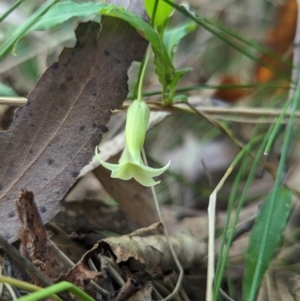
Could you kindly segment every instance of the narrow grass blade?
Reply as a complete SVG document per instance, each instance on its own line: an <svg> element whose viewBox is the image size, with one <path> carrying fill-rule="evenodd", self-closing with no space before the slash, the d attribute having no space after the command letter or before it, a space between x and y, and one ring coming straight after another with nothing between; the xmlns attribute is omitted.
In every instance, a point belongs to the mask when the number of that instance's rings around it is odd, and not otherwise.
<svg viewBox="0 0 300 301"><path fill-rule="evenodd" d="M250 235L250 239L246 257L246 263L243 286L243 300L253 300L251 296L251 289L253 292L253 285L255 285L255 292L262 281L262 278L274 254L274 252L280 243L283 230L284 230L290 213L292 196L291 192L283 187L279 187L277 191L275 203L273 207L272 201L273 193L272 193L265 199ZM268 225L267 240L265 240L264 229L266 229L266 221L270 215L271 217L270 224ZM255 282L254 280L255 272L259 267L259 272ZM261 252L261 246L265 246L262 256L259 256Z"/></svg>
<svg viewBox="0 0 300 301"><path fill-rule="evenodd" d="M95 301L95 300L83 291L73 284L65 281L63 281L45 288L41 290L28 295L17 299L17 301L26 301L39 300L47 298L51 295L59 293L64 291L68 291L75 295L75 296L79 298L79 300L86 301Z"/></svg>
<svg viewBox="0 0 300 301"><path fill-rule="evenodd" d="M3 14L0 18L0 23L4 21L2 20L4 20L19 6L24 2L27 0L19 0L14 4L4 13Z"/></svg>
<svg viewBox="0 0 300 301"><path fill-rule="evenodd" d="M258 64L270 70L277 76L284 79L290 83L290 78L284 74L280 73L271 66L263 61L257 58L257 55L252 52L254 51L248 50L250 42L246 43L246 47L239 45L242 43L238 43L234 40L237 39L238 35L233 36L233 35L228 29L226 33L225 30L222 30L212 22L208 22L206 19L196 16L188 11L185 7L177 5L168 0L162 0L170 5L178 11L189 18L208 31L218 38L226 43L236 50L243 54L247 57L254 61ZM268 54L272 57L274 57L282 62L287 65L292 65L278 58L278 56ZM258 48L251 44L253 49ZM271 53L267 51L263 51L266 53ZM242 39L240 38L237 40L242 41Z"/></svg>
<svg viewBox="0 0 300 301"><path fill-rule="evenodd" d="M37 20L51 8L58 0L52 0L47 2L36 11L21 27L16 30L16 31L3 48L0 52L0 60L2 60L14 47L17 42L24 36Z"/></svg>

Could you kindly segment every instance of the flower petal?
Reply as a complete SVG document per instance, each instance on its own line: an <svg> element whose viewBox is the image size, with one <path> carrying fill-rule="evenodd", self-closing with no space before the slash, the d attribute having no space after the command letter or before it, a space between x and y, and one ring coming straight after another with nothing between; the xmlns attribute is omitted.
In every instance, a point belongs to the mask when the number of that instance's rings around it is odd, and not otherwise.
<svg viewBox="0 0 300 301"><path fill-rule="evenodd" d="M134 179L142 185L148 187L150 187L160 183L160 181L154 181L152 177L149 176L147 172L142 169L139 169L138 171L137 169L134 175Z"/></svg>
<svg viewBox="0 0 300 301"><path fill-rule="evenodd" d="M119 164L119 168L116 170L112 172L111 177L114 178L118 178L124 180L128 180L134 177L135 169L136 169L136 165L129 163L125 163L123 164Z"/></svg>
<svg viewBox="0 0 300 301"><path fill-rule="evenodd" d="M151 177L155 177L160 175L167 170L171 162L170 160L168 163L168 164L163 167L158 169L156 168L149 167L144 165L140 167Z"/></svg>
<svg viewBox="0 0 300 301"><path fill-rule="evenodd" d="M95 151L95 155L97 159L101 164L102 165L106 168L112 171L116 171L115 170L119 169L119 164L114 164L106 162L103 160L101 158L98 152L98 148L96 147Z"/></svg>

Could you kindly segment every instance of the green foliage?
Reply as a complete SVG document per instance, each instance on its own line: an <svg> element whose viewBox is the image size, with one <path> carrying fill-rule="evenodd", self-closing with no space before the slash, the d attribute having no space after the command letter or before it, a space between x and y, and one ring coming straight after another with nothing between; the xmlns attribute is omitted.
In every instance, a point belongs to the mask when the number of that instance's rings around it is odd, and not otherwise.
<svg viewBox="0 0 300 301"><path fill-rule="evenodd" d="M102 14L122 19L126 21L135 28L144 33L145 38L151 43L152 50L154 54L155 73L156 73L162 86L165 93L167 88L174 79L175 75L175 69L169 56L167 52L164 44L162 40L154 29L150 25L145 22L139 17L127 11L120 7L112 7L101 11Z"/></svg>
<svg viewBox="0 0 300 301"><path fill-rule="evenodd" d="M21 29L16 30L18 34L13 37L0 53L0 58L3 58L12 48L17 42L21 38L31 30L46 30L57 26L74 17L87 17L93 14L98 13L109 16L119 18L126 21L135 28L144 34L145 37L151 44L154 55L155 72L158 76L160 82L166 91L168 86L173 82L175 75L175 69L169 56L162 40L156 31L140 17L120 7L103 3L90 3L78 4L72 1L68 1L53 5L49 10L38 13L35 13L35 18L23 25Z"/></svg>
<svg viewBox="0 0 300 301"><path fill-rule="evenodd" d="M222 239L216 271L216 275L214 285L214 300L217 301L223 275L227 262L228 255L230 250L239 216L241 210L245 202L249 187L252 182L258 167L263 151L268 139L268 133L264 136L257 136L253 135L252 139L248 143L240 152L234 160L237 164L238 158L243 159L242 163L235 178L230 195L228 203L226 222L224 227ZM244 174L246 169L250 162L249 153L258 143L260 146L250 170L245 186L242 193L239 198L239 191L242 180Z"/></svg>
<svg viewBox="0 0 300 301"><path fill-rule="evenodd" d="M68 20L72 18L86 18L93 14L98 13L102 9L106 9L110 7L110 5L105 3L93 3L89 2L80 4L72 1L65 1L67 2L62 2L55 5L33 25L30 29L31 30L41 31L56 27L60 25Z"/></svg>
<svg viewBox="0 0 300 301"><path fill-rule="evenodd" d="M105 3L94 3L88 2L80 4L71 1L67 1L56 4L57 0L53 0L48 2L35 13L24 25L20 27L4 46L0 52L0 59L4 58L14 47L18 40L32 30L45 30L56 27L73 18L86 18L94 14L100 14L121 19L129 23L135 28L150 42L154 57L155 71L162 86L162 91L150 93L146 95L162 94L164 104L170 105L176 102L186 102L188 98L184 95L174 95L180 91L185 92L194 89L208 88L206 86L186 87L176 90L178 82L190 69L175 70L173 63L174 49L187 34L195 30L196 26L199 25L258 64L264 65L257 57L255 51L260 51L274 57L260 46L243 38L223 25L208 19L197 17L181 6L175 5L171 0L145 0L145 6L148 14L152 19L151 26L138 16L120 7ZM264 274L279 244L290 213L291 193L286 189L281 187L281 181L277 180L271 194L266 198L260 211L250 236L250 240L246 258L246 267L243 282L244 301L253 301ZM233 184L232 191L229 202L228 214L223 236L214 285L214 300L218 300L221 284L240 211L246 199L247 191L252 182L260 162L262 154L264 149L270 149L278 134L281 129L281 122L286 116L282 114L275 125L271 127L265 136L254 137L242 150L238 156L242 155L244 160ZM174 7L192 21L173 28L168 29L168 21ZM69 284L59 284L52 286L37 295L21 298L22 301L48 297L50 293L58 292L70 288ZM253 150L257 150L256 156L251 166L242 194L239 196L240 186L246 170L250 163L249 152ZM282 156L281 167L278 171L277 179L281 178L283 167L285 163L288 146L290 142L287 137L284 144L286 151ZM0 95L14 96L14 91L0 83ZM290 126L285 130L290 134L293 122L291 117ZM282 111L287 110L290 103L286 102ZM85 297L81 296L81 300L93 300ZM214 89L221 86L210 86ZM256 149L257 143L262 145ZM244 86L248 88L254 85ZM276 84L277 89L280 84Z"/></svg>
<svg viewBox="0 0 300 301"><path fill-rule="evenodd" d="M268 55L276 60L281 62L288 66L291 66L291 64L283 60L277 55L253 42L248 41L237 34L233 31L227 28L223 25L200 16L197 16L188 10L184 5L180 6L168 0L162 0L187 17L192 20L197 24L233 48L258 64L265 67L270 70L279 77L288 81L290 81L290 78L280 72L264 62L257 57L257 53L253 52L253 50L257 50Z"/></svg>
<svg viewBox="0 0 300 301"><path fill-rule="evenodd" d="M188 23L177 26L173 28L169 29L166 30L163 37L165 46L166 46L167 52L170 58L172 59L173 57L174 50L175 46L177 46L181 40L183 38L189 33L190 33L195 30L196 26L197 26L196 23L192 22L188 22Z"/></svg>
<svg viewBox="0 0 300 301"><path fill-rule="evenodd" d="M148 14L151 19L151 23L158 31L161 35L163 33L168 24L169 17L171 14L173 9L170 5L166 3L161 0L144 0L146 10Z"/></svg>
<svg viewBox="0 0 300 301"><path fill-rule="evenodd" d="M284 230L290 213L292 196L291 192L284 187L279 188L275 197L275 207L272 206L272 202L273 194L271 193L264 201L250 235L250 239L246 257L246 265L243 286L243 300L250 300L250 293L253 285L256 285L256 289L260 284L263 276L274 254L274 252L278 246L281 240L281 236ZM267 235L267 241L264 241L265 237L264 233L266 228L266 221L268 216L271 216L270 223L268 226ZM258 273L257 282L253 281L257 269ZM262 256L260 258L261 246L265 245Z"/></svg>

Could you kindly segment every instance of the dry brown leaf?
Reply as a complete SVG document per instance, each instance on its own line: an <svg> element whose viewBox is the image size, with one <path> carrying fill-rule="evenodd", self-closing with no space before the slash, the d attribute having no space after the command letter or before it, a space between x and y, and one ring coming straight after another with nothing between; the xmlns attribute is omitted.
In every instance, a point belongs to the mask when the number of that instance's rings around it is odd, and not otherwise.
<svg viewBox="0 0 300 301"><path fill-rule="evenodd" d="M102 240L95 244L94 248L87 252L82 258L89 258L92 254L109 250L114 254L117 264L128 266L128 272L136 273L146 273L153 276L166 274L177 268L164 235L152 235L145 237L125 235L120 237L113 237ZM195 264L200 264L203 258L207 253L206 243L200 241L187 233L181 233L170 237L170 240L181 264L185 268L195 266Z"/></svg>
<svg viewBox="0 0 300 301"><path fill-rule="evenodd" d="M56 282L67 281L73 283L73 284L82 288L86 288L86 285L92 280L101 275L101 272L95 271L91 271L89 267L87 262L88 260L87 258L83 258L83 260L82 260L72 268L65 274L61 275L56 281Z"/></svg>
<svg viewBox="0 0 300 301"><path fill-rule="evenodd" d="M82 167L86 165L92 157L96 145L107 130L106 126L111 114L111 110L118 108L127 95L127 71L133 60L141 60L148 43L140 37L133 28L126 23L116 18L104 17L101 25L90 22L79 25L76 31L77 43L73 49L64 49L58 61L48 68L28 97L28 104L17 110L13 124L9 131L0 133L0 234L11 242L17 239L20 234L20 228L14 206L14 201L19 191L23 188L34 191L36 202L44 223L53 217L59 210L59 202L74 183ZM139 0L135 3L131 2L130 6L135 9L141 9L141 4Z"/></svg>

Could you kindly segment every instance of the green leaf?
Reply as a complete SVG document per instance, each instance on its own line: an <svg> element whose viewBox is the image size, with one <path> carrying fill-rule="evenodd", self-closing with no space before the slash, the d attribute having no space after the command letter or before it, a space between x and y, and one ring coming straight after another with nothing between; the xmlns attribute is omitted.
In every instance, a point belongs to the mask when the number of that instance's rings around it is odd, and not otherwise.
<svg viewBox="0 0 300 301"><path fill-rule="evenodd" d="M173 103L180 102L188 102L188 97L186 95L180 94L181 95L177 95L173 97Z"/></svg>
<svg viewBox="0 0 300 301"><path fill-rule="evenodd" d="M166 50L165 46L156 31L140 17L128 11L121 7L111 7L107 9L101 9L99 13L113 17L116 17L128 22L132 26L144 34L145 37L151 44L154 55L155 72L158 76L160 82L165 90L168 85L173 81L175 74L175 69Z"/></svg>
<svg viewBox="0 0 300 301"><path fill-rule="evenodd" d="M46 13L42 12L43 14L40 18L36 18L22 30L22 34L18 35L17 39L10 41L10 45L5 46L5 53L0 53L0 58L6 54L19 39L31 30L43 30L58 26L59 25L73 17L87 17L95 13L101 14L122 19L141 32L144 36L151 44L154 55L155 72L158 76L160 82L165 90L172 81L173 81L175 73L175 69L167 52L166 48L157 32L139 16L120 7L103 3L90 3L78 4L72 1L66 1L52 6ZM58 0L51 0L53 2Z"/></svg>
<svg viewBox="0 0 300 301"><path fill-rule="evenodd" d="M246 262L243 286L243 300L248 301L253 285L259 286L262 280L264 274L271 260L275 250L281 241L281 235L285 228L290 213L292 196L291 192L283 187L279 187L276 197L275 204L272 211L272 191L263 203L250 235L250 239L246 257ZM271 215L270 223L268 229L267 241L264 241L264 231L268 225L266 225L266 221ZM259 258L260 249L262 245L266 245L261 260ZM259 270L258 279L257 283L254 283L253 279L257 269Z"/></svg>
<svg viewBox="0 0 300 301"><path fill-rule="evenodd" d="M75 17L80 18L86 18L93 14L98 13L102 8L106 9L110 7L111 5L104 3L85 3L79 4L72 1L66 1L68 2L63 2L53 6L44 16L37 21L31 29L32 30L40 31L45 30L56 27L60 25L64 22L70 19Z"/></svg>
<svg viewBox="0 0 300 301"><path fill-rule="evenodd" d="M173 9L170 5L166 3L161 0L158 0L158 4L156 10L153 24L155 28L157 28L159 32L163 32L163 31L166 27L168 23L169 17L171 14ZM152 15L153 11L156 1L154 0L144 0L146 10L150 18L152 18ZM171 1L174 2L174 0Z"/></svg>
<svg viewBox="0 0 300 301"><path fill-rule="evenodd" d="M175 71L173 79L170 83L169 86L169 93L168 97L165 101L164 103L167 105L172 103L174 99L174 95L176 88L177 84L184 74L185 74L191 71L193 69L189 68L184 68L186 69L180 69Z"/></svg>
<svg viewBox="0 0 300 301"><path fill-rule="evenodd" d="M189 22L189 23L184 24L174 28L166 30L164 34L164 43L167 49L170 58L172 59L175 46L179 44L180 40L189 33L195 30L197 24L193 22Z"/></svg>

